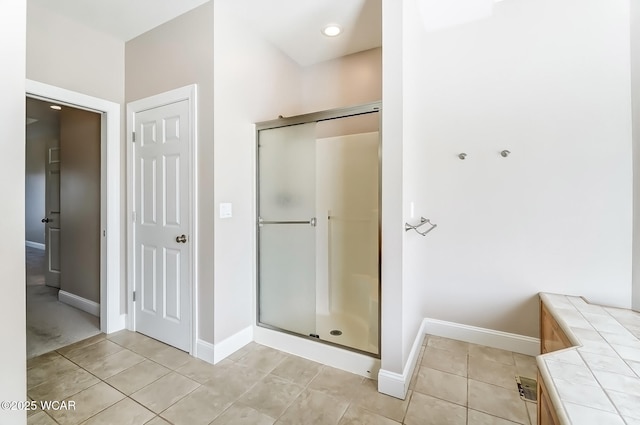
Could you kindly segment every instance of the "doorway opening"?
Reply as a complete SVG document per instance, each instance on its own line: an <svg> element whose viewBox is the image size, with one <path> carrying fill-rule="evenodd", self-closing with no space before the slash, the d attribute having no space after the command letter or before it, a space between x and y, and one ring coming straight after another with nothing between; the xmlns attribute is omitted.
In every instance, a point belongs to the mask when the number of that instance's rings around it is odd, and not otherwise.
<svg viewBox="0 0 640 425"><path fill-rule="evenodd" d="M27 355L32 357L89 337L100 332L100 255L101 145L101 114L28 97L26 101L26 123L25 230L27 269Z"/></svg>
<svg viewBox="0 0 640 425"><path fill-rule="evenodd" d="M121 248L120 213L121 198L120 177L121 164L120 153L120 105L112 102L31 80L26 80L26 95L29 100L38 100L48 102L47 107L54 104L67 109L68 114L91 113L98 128L98 188L88 189L89 193L97 194L99 215L97 241L99 256L98 260L99 276L98 302L91 300L96 298L94 294L81 293L77 295L71 291L64 293L59 292L66 302L100 319L98 330L108 334L124 328L126 314L121 308L124 282L120 265ZM61 159L59 155L61 150L51 146L50 158L53 171ZM74 265L73 270L78 271L87 265L75 254L66 258ZM41 222L49 217L41 211L25 208L26 214L35 213ZM79 187L69 195L78 198L82 201L88 196ZM35 278L26 283L38 284L44 282L44 273L41 278ZM35 242L35 249L46 248L46 242ZM25 245L31 236L25 233ZM65 229L61 229L56 235L62 235ZM71 241L77 237L71 231ZM58 262L58 266L64 269L64 265ZM78 167L87 167L82 162ZM52 235L56 236L55 226ZM78 134L80 140L85 136ZM65 262L62 255L59 260ZM51 267L52 272L57 267Z"/></svg>

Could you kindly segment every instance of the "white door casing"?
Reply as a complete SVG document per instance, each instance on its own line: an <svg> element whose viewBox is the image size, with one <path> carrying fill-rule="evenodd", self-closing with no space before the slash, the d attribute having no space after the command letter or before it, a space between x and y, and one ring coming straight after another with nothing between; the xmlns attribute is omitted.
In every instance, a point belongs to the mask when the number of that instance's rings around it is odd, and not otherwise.
<svg viewBox="0 0 640 425"><path fill-rule="evenodd" d="M102 113L102 124L101 168L102 172L101 185L101 227L102 231L101 252L100 326L101 331L107 334L121 330L125 327L126 316L121 310L120 286L122 281L120 277L121 267L121 239L120 224L121 204L120 200L121 188L120 174L121 170L121 122L120 118L121 110L120 104L62 88L27 79L25 84L27 96L60 104Z"/></svg>
<svg viewBox="0 0 640 425"><path fill-rule="evenodd" d="M128 104L129 129L133 131L130 147L129 187L131 212L130 250L131 260L129 273L134 307L129 310L134 316L130 323L130 328L193 354L195 333L194 271L195 255L194 220L194 172L195 128L194 87L187 97L183 96L180 89Z"/></svg>
<svg viewBox="0 0 640 425"><path fill-rule="evenodd" d="M60 222L60 149L58 140L48 140L47 145L45 164L45 216L42 221L45 223L45 285L53 287L60 288L60 237L61 233Z"/></svg>

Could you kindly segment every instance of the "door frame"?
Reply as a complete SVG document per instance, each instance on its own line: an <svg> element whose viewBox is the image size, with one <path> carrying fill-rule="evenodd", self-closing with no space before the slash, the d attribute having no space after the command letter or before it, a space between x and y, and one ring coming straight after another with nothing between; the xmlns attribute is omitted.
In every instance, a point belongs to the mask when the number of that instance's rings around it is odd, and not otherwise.
<svg viewBox="0 0 640 425"><path fill-rule="evenodd" d="M126 326L128 330L135 331L136 327L135 307L133 299L133 293L135 289L135 283L134 208L135 204L134 197L135 178L134 169L134 150L133 133L135 129L135 114L142 111L186 100L189 106L189 122L190 134L188 159L190 164L189 183L190 208L189 215L190 223L189 227L190 255L190 262L189 269L190 275L191 333L189 354L197 357L198 316L197 277L198 264L197 201L197 132L197 84L193 84L127 103L126 108L126 142L127 170L126 174L127 196L127 298L128 313Z"/></svg>
<svg viewBox="0 0 640 425"><path fill-rule="evenodd" d="M121 287L120 280L122 246L121 245L120 214L121 210L120 183L121 160L120 155L121 104L32 80L26 79L26 96L95 112L101 113L101 210L100 219L102 234L100 249L100 331L109 334L125 328L126 314L121 313Z"/></svg>

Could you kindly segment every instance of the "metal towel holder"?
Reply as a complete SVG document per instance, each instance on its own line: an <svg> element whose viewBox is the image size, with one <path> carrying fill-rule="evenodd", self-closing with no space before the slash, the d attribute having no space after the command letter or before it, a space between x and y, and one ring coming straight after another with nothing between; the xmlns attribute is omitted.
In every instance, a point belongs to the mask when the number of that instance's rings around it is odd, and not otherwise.
<svg viewBox="0 0 640 425"><path fill-rule="evenodd" d="M415 225L415 226L408 223L405 223L405 231L414 230L419 234L423 236L424 236L431 231L437 227L437 224L434 224L430 222L430 220L423 217L421 217L420 222L419 224ZM427 231L421 232L417 229L425 224L428 224L432 226L426 230Z"/></svg>

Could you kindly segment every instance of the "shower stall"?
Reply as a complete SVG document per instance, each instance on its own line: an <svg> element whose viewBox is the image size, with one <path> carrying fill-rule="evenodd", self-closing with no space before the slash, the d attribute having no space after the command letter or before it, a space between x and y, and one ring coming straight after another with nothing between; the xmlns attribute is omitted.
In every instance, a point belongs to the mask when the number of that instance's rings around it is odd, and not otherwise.
<svg viewBox="0 0 640 425"><path fill-rule="evenodd" d="M257 325L379 357L380 271L380 102L279 119L256 124L257 136Z"/></svg>

